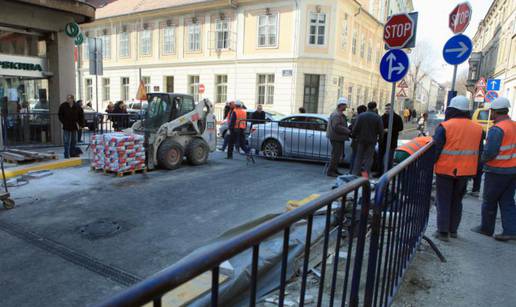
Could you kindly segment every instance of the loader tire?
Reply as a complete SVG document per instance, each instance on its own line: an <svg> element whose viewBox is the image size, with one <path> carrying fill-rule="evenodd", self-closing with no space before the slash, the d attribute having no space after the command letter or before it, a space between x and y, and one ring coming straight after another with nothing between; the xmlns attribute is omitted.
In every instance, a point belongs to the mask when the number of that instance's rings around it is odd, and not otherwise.
<svg viewBox="0 0 516 307"><path fill-rule="evenodd" d="M170 170L176 169L180 167L183 160L184 149L180 144L172 140L168 139L163 141L158 150L157 157L158 161L158 165L162 168Z"/></svg>
<svg viewBox="0 0 516 307"><path fill-rule="evenodd" d="M209 153L209 147L204 140L200 139L193 139L189 144L186 151L186 154L188 162L192 165L201 165L206 163L208 159Z"/></svg>

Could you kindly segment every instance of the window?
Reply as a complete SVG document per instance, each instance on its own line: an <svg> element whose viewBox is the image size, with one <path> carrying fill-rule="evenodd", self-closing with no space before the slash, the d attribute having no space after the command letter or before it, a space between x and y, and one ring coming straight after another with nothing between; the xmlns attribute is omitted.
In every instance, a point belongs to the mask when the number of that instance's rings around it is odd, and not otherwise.
<svg viewBox="0 0 516 307"><path fill-rule="evenodd" d="M360 50L360 55L363 59L365 55L365 38L363 34L361 35Z"/></svg>
<svg viewBox="0 0 516 307"><path fill-rule="evenodd" d="M216 90L216 98L215 102L218 103L224 103L227 99L227 79L228 81L227 75L217 75L216 78L216 82L215 86Z"/></svg>
<svg viewBox="0 0 516 307"><path fill-rule="evenodd" d="M352 54L355 55L356 55L357 47L357 32L355 31L353 32L352 43Z"/></svg>
<svg viewBox="0 0 516 307"><path fill-rule="evenodd" d="M195 101L199 101L199 76L197 75L192 75L188 77L188 86L189 94L191 94L194 98Z"/></svg>
<svg viewBox="0 0 516 307"><path fill-rule="evenodd" d="M150 76L144 76L142 77L142 81L143 81L146 93L150 93L151 91L151 80Z"/></svg>
<svg viewBox="0 0 516 307"><path fill-rule="evenodd" d="M93 96L93 90L92 79L85 79L85 91L86 89L85 96L86 100L92 100Z"/></svg>
<svg viewBox="0 0 516 307"><path fill-rule="evenodd" d="M273 74L259 74L258 77L258 98L257 100L258 104L273 104L274 98L274 87L275 75Z"/></svg>
<svg viewBox="0 0 516 307"><path fill-rule="evenodd" d="M379 90L375 89L373 91L372 101L373 100L377 102L379 102L378 97L378 91Z"/></svg>
<svg viewBox="0 0 516 307"><path fill-rule="evenodd" d="M151 30L147 29L144 29L144 30L140 32L140 55L142 55L146 56L151 55L152 49L152 34Z"/></svg>
<svg viewBox="0 0 516 307"><path fill-rule="evenodd" d="M224 20L220 19L216 21L216 49L220 50L229 48L229 25L227 20Z"/></svg>
<svg viewBox="0 0 516 307"><path fill-rule="evenodd" d="M337 95L337 99L343 96L344 94L344 77L340 76L338 78L338 84Z"/></svg>
<svg viewBox="0 0 516 307"><path fill-rule="evenodd" d="M369 88L364 88L364 102L368 102L369 100Z"/></svg>
<svg viewBox="0 0 516 307"><path fill-rule="evenodd" d="M103 101L109 101L110 99L110 79L108 78L103 78L102 81L103 96L102 97Z"/></svg>
<svg viewBox="0 0 516 307"><path fill-rule="evenodd" d="M200 28L200 24L196 23L191 23L188 28L189 36L189 51L200 51L201 46L200 45L200 33L201 29Z"/></svg>
<svg viewBox="0 0 516 307"><path fill-rule="evenodd" d="M122 57L129 57L130 55L130 46L129 48L130 42L130 37L128 32L121 32L119 38L119 56Z"/></svg>
<svg viewBox="0 0 516 307"><path fill-rule="evenodd" d="M171 26L168 26L164 28L163 33L163 54L173 54L175 51L175 27Z"/></svg>
<svg viewBox="0 0 516 307"><path fill-rule="evenodd" d="M121 100L127 101L128 99L129 101L129 91L130 87L129 82L129 77L122 77L121 80Z"/></svg>
<svg viewBox="0 0 516 307"><path fill-rule="evenodd" d="M348 14L345 14L344 17L342 32L341 43L341 48L345 49L347 47L348 37L349 28L348 19Z"/></svg>
<svg viewBox="0 0 516 307"><path fill-rule="evenodd" d="M278 18L278 14L271 14L269 15L263 15L259 16L258 21L258 47L277 47Z"/></svg>
<svg viewBox="0 0 516 307"><path fill-rule="evenodd" d="M110 59L111 57L111 37L109 34L105 34L100 37L100 38L102 42L102 51L103 59Z"/></svg>
<svg viewBox="0 0 516 307"><path fill-rule="evenodd" d="M325 45L325 40L326 18L326 13L310 13L310 17L309 40L309 45Z"/></svg>
<svg viewBox="0 0 516 307"><path fill-rule="evenodd" d="M353 99L353 86L351 83L348 88L348 101L349 105L352 105Z"/></svg>
<svg viewBox="0 0 516 307"><path fill-rule="evenodd" d="M357 100L356 100L358 104L359 104L363 103L362 98L362 88L363 87L359 86L357 88Z"/></svg>

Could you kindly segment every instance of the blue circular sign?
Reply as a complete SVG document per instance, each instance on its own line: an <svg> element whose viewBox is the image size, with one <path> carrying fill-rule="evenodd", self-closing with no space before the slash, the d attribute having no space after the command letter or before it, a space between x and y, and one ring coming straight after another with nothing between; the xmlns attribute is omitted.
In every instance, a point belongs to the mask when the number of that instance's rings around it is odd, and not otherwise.
<svg viewBox="0 0 516 307"><path fill-rule="evenodd" d="M448 40L444 46L443 51L443 56L446 62L452 65L456 65L460 64L464 62L470 57L473 47L471 39L465 35L460 34L455 36L454 36Z"/></svg>
<svg viewBox="0 0 516 307"><path fill-rule="evenodd" d="M486 93L485 100L488 102L492 102L499 97L498 93L495 91L489 91Z"/></svg>
<svg viewBox="0 0 516 307"><path fill-rule="evenodd" d="M409 68L409 60L407 55L404 51L397 49L391 49L384 55L380 63L380 71L382 78L388 82L397 82L404 78Z"/></svg>

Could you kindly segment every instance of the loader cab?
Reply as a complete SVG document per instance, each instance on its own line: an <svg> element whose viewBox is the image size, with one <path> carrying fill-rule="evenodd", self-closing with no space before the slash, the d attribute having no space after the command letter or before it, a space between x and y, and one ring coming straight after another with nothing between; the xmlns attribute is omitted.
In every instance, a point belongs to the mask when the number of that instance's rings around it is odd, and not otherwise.
<svg viewBox="0 0 516 307"><path fill-rule="evenodd" d="M194 110L195 106L193 96L189 95L169 93L152 93L147 96L148 105L144 125L145 128L151 130L156 131L164 124L174 120Z"/></svg>

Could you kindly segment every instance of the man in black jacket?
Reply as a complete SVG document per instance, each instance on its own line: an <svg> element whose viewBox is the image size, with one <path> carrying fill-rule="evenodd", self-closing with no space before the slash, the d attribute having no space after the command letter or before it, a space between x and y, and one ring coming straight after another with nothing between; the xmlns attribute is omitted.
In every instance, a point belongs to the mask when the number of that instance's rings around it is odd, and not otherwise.
<svg viewBox="0 0 516 307"><path fill-rule="evenodd" d="M386 152L388 131L389 123L389 116L391 109L391 104L387 104L385 107L385 112L382 116L382 120L384 129L382 141L380 142L379 153L379 159L380 169L383 169L382 173L388 171L384 169L384 161ZM403 121L401 117L397 113L393 112L393 123L392 132L391 149L389 153L388 164L389 169L392 167L394 152L398 146L398 142L399 134L404 128Z"/></svg>
<svg viewBox="0 0 516 307"><path fill-rule="evenodd" d="M364 170L368 175L370 174L372 165L374 160L375 146L377 141L381 141L383 132L383 125L381 117L378 115L376 110L377 106L376 102L371 102L367 104L368 111L361 114L357 117L355 125L353 127L352 134L355 139L356 137L357 145L357 151L351 174L360 176Z"/></svg>
<svg viewBox="0 0 516 307"><path fill-rule="evenodd" d="M63 132L64 154L65 159L68 159L72 155L74 150L75 150L77 138L77 131L79 130L80 120L80 114L79 109L75 103L73 95L68 95L66 102L62 103L60 106L58 114L59 119L63 126Z"/></svg>

